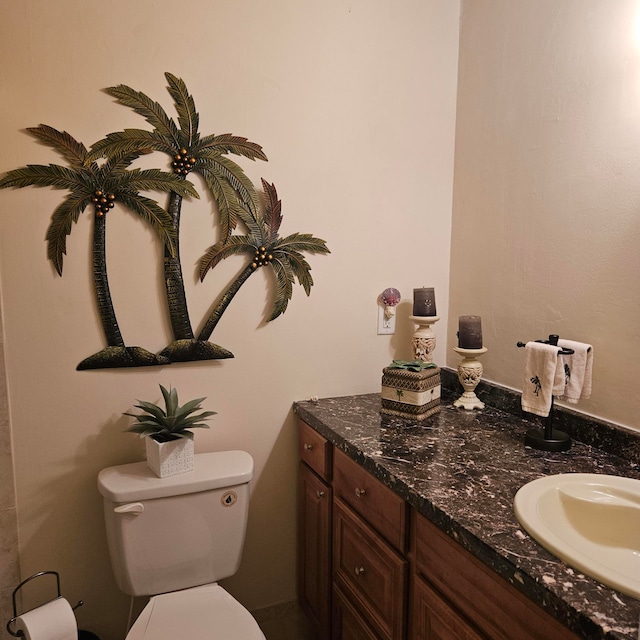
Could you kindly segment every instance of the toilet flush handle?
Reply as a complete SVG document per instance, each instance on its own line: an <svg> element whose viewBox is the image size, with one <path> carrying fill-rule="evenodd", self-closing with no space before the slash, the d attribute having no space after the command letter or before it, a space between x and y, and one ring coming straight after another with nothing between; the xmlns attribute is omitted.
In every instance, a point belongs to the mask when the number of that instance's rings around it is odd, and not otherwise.
<svg viewBox="0 0 640 640"><path fill-rule="evenodd" d="M119 514L126 513L136 515L141 514L144 510L144 504L138 502L121 505L114 508L114 512Z"/></svg>

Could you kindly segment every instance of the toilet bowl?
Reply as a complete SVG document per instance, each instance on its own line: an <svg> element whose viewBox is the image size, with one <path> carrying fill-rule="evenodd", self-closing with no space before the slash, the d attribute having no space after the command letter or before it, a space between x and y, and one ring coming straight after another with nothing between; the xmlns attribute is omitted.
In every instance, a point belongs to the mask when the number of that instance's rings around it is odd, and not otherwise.
<svg viewBox="0 0 640 640"><path fill-rule="evenodd" d="M175 640L184 638L198 640L266 640L256 622L249 612L219 585L213 584L193 588L177 592L153 596L126 636L126 640Z"/></svg>
<svg viewBox="0 0 640 640"><path fill-rule="evenodd" d="M249 483L253 474L253 459L244 450L195 454L194 471L165 478L157 478L144 462L122 465L102 470L98 477L98 487L103 497L105 521L110 558L117 586L129 596L150 596L150 600L127 634L127 640L266 640L257 623L245 608L219 585L218 581L234 574L239 567L244 541L248 513Z"/></svg>

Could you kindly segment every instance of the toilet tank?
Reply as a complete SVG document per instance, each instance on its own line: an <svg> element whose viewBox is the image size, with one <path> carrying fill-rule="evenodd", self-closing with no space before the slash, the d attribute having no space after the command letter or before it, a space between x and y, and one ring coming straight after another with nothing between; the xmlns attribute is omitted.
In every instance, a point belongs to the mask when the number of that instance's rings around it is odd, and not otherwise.
<svg viewBox="0 0 640 640"><path fill-rule="evenodd" d="M116 582L123 592L132 596L154 595L214 582L234 574L239 567L246 530L249 496L249 483L253 474L253 459L244 450L195 454L194 471L160 479L148 468L145 462L122 465L103 469L98 476L98 488L104 499L104 511L108 546Z"/></svg>

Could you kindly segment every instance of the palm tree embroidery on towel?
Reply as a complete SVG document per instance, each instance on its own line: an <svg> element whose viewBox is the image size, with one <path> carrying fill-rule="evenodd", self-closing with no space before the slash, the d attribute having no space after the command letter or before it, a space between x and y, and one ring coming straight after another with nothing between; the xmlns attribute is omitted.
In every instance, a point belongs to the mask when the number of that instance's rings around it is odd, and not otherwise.
<svg viewBox="0 0 640 640"><path fill-rule="evenodd" d="M542 389L541 382L538 376L537 375L531 378L530 377L530 382L535 385L534 386L534 394L539 397L539 394Z"/></svg>

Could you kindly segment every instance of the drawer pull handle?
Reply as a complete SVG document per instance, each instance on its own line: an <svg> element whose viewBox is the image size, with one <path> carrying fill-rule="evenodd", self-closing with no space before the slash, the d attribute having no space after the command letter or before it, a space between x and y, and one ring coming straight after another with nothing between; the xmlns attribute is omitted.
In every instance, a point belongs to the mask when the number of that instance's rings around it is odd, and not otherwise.
<svg viewBox="0 0 640 640"><path fill-rule="evenodd" d="M362 489L356 487L355 490L355 494L357 498L359 498L363 497L366 493L366 489L362 488Z"/></svg>
<svg viewBox="0 0 640 640"><path fill-rule="evenodd" d="M308 451L312 450L314 445L307 443L304 444L304 449Z"/></svg>
<svg viewBox="0 0 640 640"><path fill-rule="evenodd" d="M365 572L365 568L361 566L359 567L355 567L354 571L356 576L359 576L364 574Z"/></svg>
<svg viewBox="0 0 640 640"><path fill-rule="evenodd" d="M325 497L325 491L323 490L318 490L316 494L317 496L317 498L321 498Z"/></svg>

